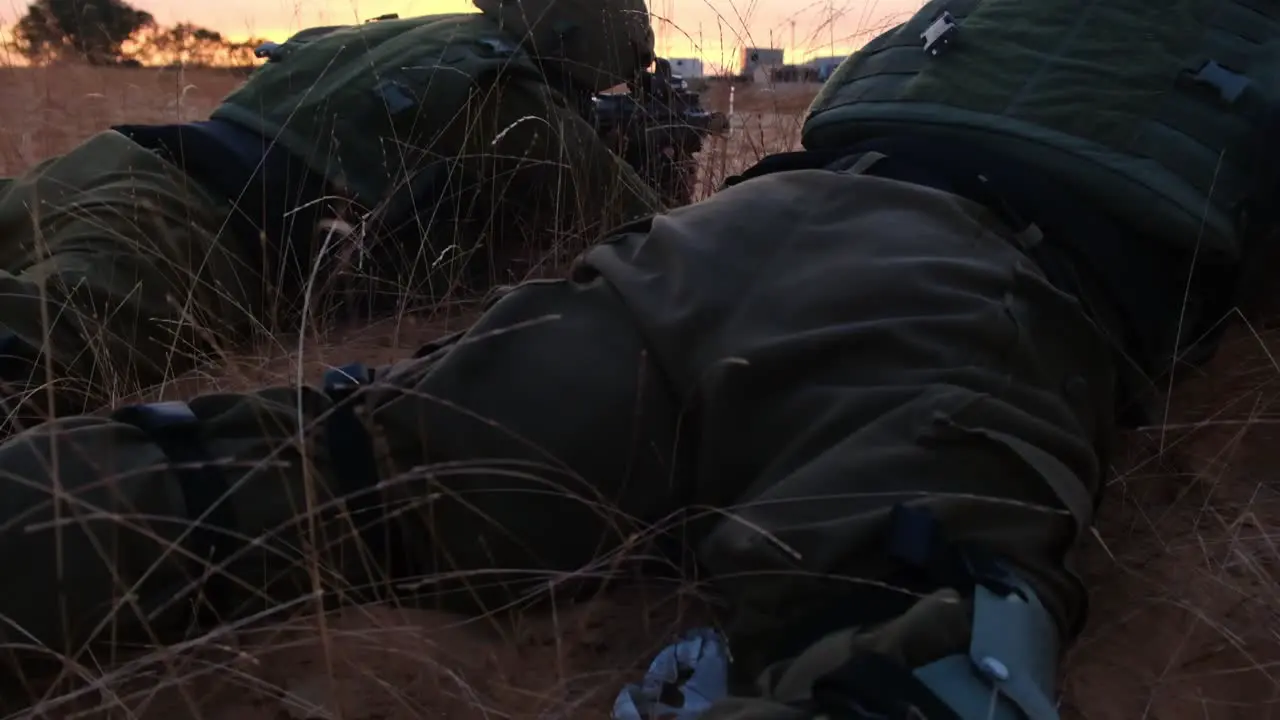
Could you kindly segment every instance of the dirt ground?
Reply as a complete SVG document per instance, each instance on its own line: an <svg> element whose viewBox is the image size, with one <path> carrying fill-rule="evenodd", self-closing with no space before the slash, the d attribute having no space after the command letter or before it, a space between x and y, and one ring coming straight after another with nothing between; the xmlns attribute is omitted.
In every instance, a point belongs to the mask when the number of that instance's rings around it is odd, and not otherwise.
<svg viewBox="0 0 1280 720"><path fill-rule="evenodd" d="M1078 564L1092 592L1092 620L1067 661L1064 716L1094 720L1261 720L1280 715L1280 551L1273 522L1280 518L1280 413L1271 406L1280 396L1280 334L1237 326L1214 362L1179 386L1159 424L1124 437L1097 530ZM335 617L306 619L137 662L84 670L96 679L71 697L60 691L34 695L27 717L209 718L219 720L450 718L604 718L616 692L676 630L706 617L698 586L691 584L631 587L537 615L466 620L428 612L360 606ZM48 71L0 69L0 174L12 174L114 123L172 121L202 117L237 80L229 75L148 70L108 71L74 67ZM403 357L450 326L405 317L368 327L247 348L216 375L184 379L169 392L246 387L353 360L379 363ZM709 146L703 163L706 189L768 152L794 148L810 88L735 91L734 134ZM707 104L728 111L727 87L707 91Z"/></svg>

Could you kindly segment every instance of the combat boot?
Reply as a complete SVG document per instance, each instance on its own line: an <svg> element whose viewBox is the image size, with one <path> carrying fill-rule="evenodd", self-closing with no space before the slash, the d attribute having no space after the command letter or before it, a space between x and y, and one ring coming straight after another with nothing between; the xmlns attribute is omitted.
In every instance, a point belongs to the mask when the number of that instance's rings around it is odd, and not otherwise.
<svg viewBox="0 0 1280 720"><path fill-rule="evenodd" d="M782 652L755 681L763 697L727 699L713 706L700 720L916 720L1057 720L1057 674L1064 643L1059 625L1017 568L984 550L952 541L926 508L899 505L892 514L886 550L901 566L884 587L867 586L844 607L843 619L830 618L811 628L793 628L804 640L797 651ZM910 587L910 595L897 592Z"/></svg>
<svg viewBox="0 0 1280 720"><path fill-rule="evenodd" d="M1057 623L1018 570L979 549L949 541L927 509L899 506L891 516L887 551L902 566L895 576L864 585L835 603L830 614L818 613L799 626L780 627L768 647L753 647L749 637L740 636L723 647L720 634L705 628L691 633L658 656L643 682L626 687L615 702L613 720L636 720L657 715L688 720L1058 720L1056 679L1063 643Z"/></svg>

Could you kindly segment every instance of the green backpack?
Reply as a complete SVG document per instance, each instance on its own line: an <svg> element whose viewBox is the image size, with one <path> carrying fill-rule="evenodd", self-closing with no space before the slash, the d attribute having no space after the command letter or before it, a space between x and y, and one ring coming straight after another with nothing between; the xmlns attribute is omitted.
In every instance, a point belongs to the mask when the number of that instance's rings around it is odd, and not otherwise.
<svg viewBox="0 0 1280 720"><path fill-rule="evenodd" d="M243 86L228 96L211 117L234 122L277 142L367 209L375 207L433 162L453 157L460 149L456 120L464 118L474 92L479 92L501 73L526 75L541 82L542 76L531 58L492 21L480 14L451 14L402 19L390 18L358 25L314 28L298 33L281 44L262 48L270 61L255 71Z"/></svg>
<svg viewBox="0 0 1280 720"><path fill-rule="evenodd" d="M1280 3L1268 0L934 0L908 21L875 39L840 65L811 105L802 140L808 149L838 148L877 135L906 132L996 148L1032 163L1071 185L1140 232L1199 249L1205 259L1238 260L1242 252L1241 213L1249 207L1267 206L1277 170L1275 108L1280 107Z"/></svg>

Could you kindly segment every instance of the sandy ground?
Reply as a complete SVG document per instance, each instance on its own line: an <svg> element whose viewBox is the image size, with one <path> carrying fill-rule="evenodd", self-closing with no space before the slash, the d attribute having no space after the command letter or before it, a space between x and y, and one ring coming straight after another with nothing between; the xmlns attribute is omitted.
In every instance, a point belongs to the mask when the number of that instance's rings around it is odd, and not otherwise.
<svg viewBox="0 0 1280 720"><path fill-rule="evenodd" d="M1068 659L1063 709L1067 717L1100 720L1260 720L1277 715L1280 662L1280 548L1275 544L1280 437L1272 405L1278 394L1280 335L1237 327L1214 363L1187 381L1171 398L1161 424L1124 437L1097 531L1079 561L1092 592L1092 620ZM605 718L614 694L674 632L708 616L696 584L671 585L630 586L566 607L504 619L466 620L429 612L380 607L356 607L337 617L298 619L267 630L133 663L84 670L94 681L71 697L60 689L33 693L27 717L240 718L247 720L297 718ZM64 69L53 71L0 70L0 173L12 174L114 123L170 121L202 117L236 79L214 73ZM403 357L426 340L454 326L404 318L373 326L298 340L285 336L232 356L216 374L182 379L165 394L247 387L354 360L378 363ZM796 147L801 116L813 88L736 92L734 134L711 145L703 158L706 189L764 154ZM727 111L727 92L715 88L706 94L709 105Z"/></svg>

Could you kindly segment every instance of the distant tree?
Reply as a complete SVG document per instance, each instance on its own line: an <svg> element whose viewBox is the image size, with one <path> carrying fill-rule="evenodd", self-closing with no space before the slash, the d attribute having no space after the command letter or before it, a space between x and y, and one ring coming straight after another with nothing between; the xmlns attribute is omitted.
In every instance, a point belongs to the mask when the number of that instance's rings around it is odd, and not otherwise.
<svg viewBox="0 0 1280 720"><path fill-rule="evenodd" d="M78 58L95 65L120 64L126 57L122 47L136 32L156 25L153 16L132 6L124 0L37 0L29 5L26 12L13 29L13 46L32 62L40 63L58 59Z"/></svg>
<svg viewBox="0 0 1280 720"><path fill-rule="evenodd" d="M263 41L255 39L239 42L227 39L219 32L187 23L182 23L169 27L152 26L138 31L124 47L124 52L130 57L149 65L199 67L245 67L253 65L255 60L254 51Z"/></svg>

